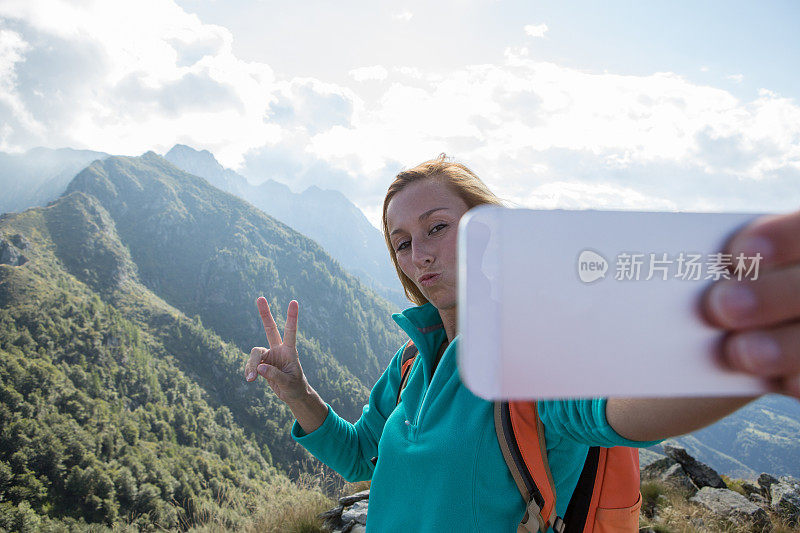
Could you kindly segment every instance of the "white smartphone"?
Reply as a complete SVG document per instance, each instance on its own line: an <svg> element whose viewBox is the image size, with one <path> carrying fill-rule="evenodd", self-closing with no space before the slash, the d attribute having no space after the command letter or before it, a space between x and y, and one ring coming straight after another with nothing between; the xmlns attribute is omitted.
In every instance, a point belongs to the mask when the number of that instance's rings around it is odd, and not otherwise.
<svg viewBox="0 0 800 533"><path fill-rule="evenodd" d="M511 209L493 206L480 206L467 213L459 224L458 329L461 339L457 358L462 381L477 395L489 400L612 396L621 397L715 396L767 393L767 382L725 369L719 362L719 346L724 333L702 320L700 295L716 280L726 277L745 281L758 279L761 256L727 256L719 252L734 232L760 215L754 214Z"/></svg>

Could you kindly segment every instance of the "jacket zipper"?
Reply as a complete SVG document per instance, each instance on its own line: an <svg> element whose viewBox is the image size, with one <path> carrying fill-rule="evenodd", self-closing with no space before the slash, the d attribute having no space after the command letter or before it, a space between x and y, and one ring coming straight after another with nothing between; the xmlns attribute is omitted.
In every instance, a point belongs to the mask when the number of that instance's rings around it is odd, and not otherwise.
<svg viewBox="0 0 800 533"><path fill-rule="evenodd" d="M431 376L430 382L429 382L425 392L421 403L416 414L413 426L415 429L418 428L421 421L420 419L425 403L428 393L432 387L435 376L435 370ZM447 352L450 347L448 343L437 365L437 370L441 365L443 360Z"/></svg>

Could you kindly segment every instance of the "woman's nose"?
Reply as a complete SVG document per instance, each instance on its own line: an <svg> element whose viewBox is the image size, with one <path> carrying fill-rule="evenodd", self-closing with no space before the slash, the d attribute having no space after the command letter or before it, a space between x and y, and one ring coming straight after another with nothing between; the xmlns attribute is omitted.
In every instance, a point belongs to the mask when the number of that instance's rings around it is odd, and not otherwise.
<svg viewBox="0 0 800 533"><path fill-rule="evenodd" d="M424 266L428 265L434 261L434 257L429 248L424 245L416 245L416 246L412 244L412 261L415 265L420 266Z"/></svg>

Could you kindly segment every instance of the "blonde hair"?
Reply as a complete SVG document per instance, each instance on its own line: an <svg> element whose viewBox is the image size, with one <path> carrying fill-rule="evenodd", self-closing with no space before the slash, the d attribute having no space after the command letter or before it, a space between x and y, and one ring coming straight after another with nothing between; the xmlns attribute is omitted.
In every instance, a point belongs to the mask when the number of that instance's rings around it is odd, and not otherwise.
<svg viewBox="0 0 800 533"><path fill-rule="evenodd" d="M470 209L476 206L485 204L502 205L502 201L466 166L450 159L443 153L436 158L426 161L410 169L398 173L388 190L383 203L382 225L385 239L391 258L406 295L409 300L417 305L424 305L428 301L410 278L404 274L399 266L395 251L390 241L387 217L387 209L392 198L410 184L419 181L430 179L434 179L442 183L453 193L462 199Z"/></svg>

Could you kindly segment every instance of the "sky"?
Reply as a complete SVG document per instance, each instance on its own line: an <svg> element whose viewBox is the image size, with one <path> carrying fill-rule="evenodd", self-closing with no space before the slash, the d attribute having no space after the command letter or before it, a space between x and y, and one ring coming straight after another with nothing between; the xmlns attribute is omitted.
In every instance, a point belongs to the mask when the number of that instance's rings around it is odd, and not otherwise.
<svg viewBox="0 0 800 533"><path fill-rule="evenodd" d="M800 24L800 3L789 1L564 2L481 0L335 2L250 0L142 0L135 2L76 0L3 0L0 4L0 152L20 152L38 146L89 149L122 155L167 152L176 142L211 151L223 165L244 175L253 183L274 178L298 192L311 185L342 191L378 226L383 195L395 174L443 152L468 165L508 204L525 207L764 212L786 212L800 207L800 40L794 35Z"/></svg>

